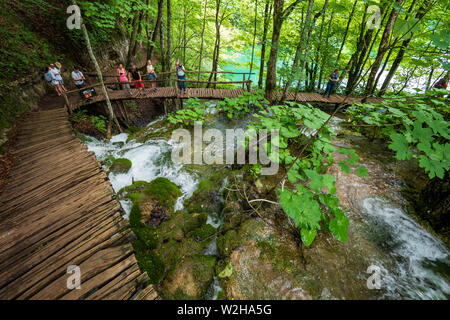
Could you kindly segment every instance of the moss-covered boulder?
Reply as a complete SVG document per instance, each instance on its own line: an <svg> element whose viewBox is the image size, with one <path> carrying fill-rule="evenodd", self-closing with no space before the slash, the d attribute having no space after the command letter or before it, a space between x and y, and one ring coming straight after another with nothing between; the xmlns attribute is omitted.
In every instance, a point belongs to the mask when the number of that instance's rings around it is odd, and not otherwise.
<svg viewBox="0 0 450 320"><path fill-rule="evenodd" d="M366 270L375 260L383 264L379 248L353 233L349 234L349 239L348 243L342 243L333 238L330 234L319 233L315 241L310 247L301 249L299 245L299 240L290 232L282 231L270 225L259 219L253 218L246 220L237 228L218 237L217 246L222 258L215 267L218 276L230 262L232 267L231 276L219 279L224 289L224 295L229 299L243 300L276 299L379 299L383 292L375 290L369 290L366 285L367 275Z"/></svg>
<svg viewBox="0 0 450 320"><path fill-rule="evenodd" d="M172 274L163 282L161 291L164 298L181 300L188 299L203 299L213 280L214 274L214 268L216 263L216 259L214 256L200 255L193 255L185 258L180 262Z"/></svg>
<svg viewBox="0 0 450 320"><path fill-rule="evenodd" d="M144 181L136 181L136 182L129 186L124 187L118 191L117 195L120 200L121 200L128 197L131 194L136 194L141 192L150 185L148 182Z"/></svg>
<svg viewBox="0 0 450 320"><path fill-rule="evenodd" d="M113 159L111 166L109 168L111 172L116 173L126 173L130 170L132 166L132 162L128 159L123 158Z"/></svg>
<svg viewBox="0 0 450 320"><path fill-rule="evenodd" d="M119 191L119 198L130 198L133 202L129 218L131 227L136 235L137 239L133 244L140 268L149 274L150 282L157 285L160 291L168 292L166 298L187 297L198 299L203 295L205 288L213 277L214 271L215 259L210 257L203 257L202 253L213 240L213 236L217 230L212 226L207 224L208 215L204 212L194 213L189 213L185 211L174 211L174 206L181 193L180 189L172 182L163 178L158 178L151 182L139 181ZM189 289L184 288L168 289L173 287L173 280L168 280L181 277L177 272L195 281L195 285L191 284ZM209 270L200 278L196 271L203 268ZM194 262L185 258L189 256L195 256ZM207 275L207 280L203 277Z"/></svg>
<svg viewBox="0 0 450 320"><path fill-rule="evenodd" d="M201 181L197 189L193 194L191 198L187 199L184 204L185 207L188 212L199 212L216 213L220 213L223 208L222 198L221 192L223 183L224 175L223 173L219 173L210 177L210 179Z"/></svg>

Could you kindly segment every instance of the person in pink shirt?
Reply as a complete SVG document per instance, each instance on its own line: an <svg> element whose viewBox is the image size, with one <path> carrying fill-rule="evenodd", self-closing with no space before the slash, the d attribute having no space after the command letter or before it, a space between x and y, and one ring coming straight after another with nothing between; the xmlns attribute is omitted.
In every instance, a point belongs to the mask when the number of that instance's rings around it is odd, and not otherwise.
<svg viewBox="0 0 450 320"><path fill-rule="evenodd" d="M131 96L131 90L129 82L127 76L127 71L124 69L123 64L119 64L117 71L117 74L118 80L121 84L121 89L126 91L127 96Z"/></svg>

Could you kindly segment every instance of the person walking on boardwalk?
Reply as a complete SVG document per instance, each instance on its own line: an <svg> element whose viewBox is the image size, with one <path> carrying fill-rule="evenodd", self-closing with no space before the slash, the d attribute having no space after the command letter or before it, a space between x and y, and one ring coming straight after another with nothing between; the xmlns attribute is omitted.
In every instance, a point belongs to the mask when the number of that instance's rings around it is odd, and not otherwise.
<svg viewBox="0 0 450 320"><path fill-rule="evenodd" d="M152 64L151 60L148 60L147 64L147 68L148 80L153 81L152 83L151 81L151 85L153 89L153 92L157 92L156 83L157 76L153 65Z"/></svg>
<svg viewBox="0 0 450 320"><path fill-rule="evenodd" d="M76 65L75 67L74 65L74 69L71 74L72 78L74 81L75 86L79 89L80 89L79 94L80 94L81 98L87 100L88 102L92 100L91 99L84 96L83 91L82 89L86 87L85 78L83 74Z"/></svg>
<svg viewBox="0 0 450 320"><path fill-rule="evenodd" d="M60 93L57 86L54 83L54 77L52 72L51 71L51 67L47 65L44 70L45 73L44 78L48 84L52 85L52 86L55 90L58 95L60 95Z"/></svg>
<svg viewBox="0 0 450 320"><path fill-rule="evenodd" d="M339 80L339 70L337 69L335 69L333 73L329 76L329 83L328 81L327 87L323 95L324 98L328 93L328 97L329 99L334 90Z"/></svg>
<svg viewBox="0 0 450 320"><path fill-rule="evenodd" d="M54 63L50 64L50 71L52 75L53 78L52 83L59 96L60 96L66 92L67 91L65 87L64 86L63 78L62 78L60 69L56 68L54 64L52 64Z"/></svg>
<svg viewBox="0 0 450 320"><path fill-rule="evenodd" d="M180 81L178 81L180 91L183 90L185 95L186 93L186 81L185 83L186 77L186 71L184 66L178 61L176 61L176 64L175 71L177 75L178 80L182 80Z"/></svg>
<svg viewBox="0 0 450 320"><path fill-rule="evenodd" d="M121 89L125 91L128 97L129 97L133 94L131 94L131 90L127 75L127 73L124 67L123 68L123 64L119 64L118 68L117 69L117 75L119 83L120 83Z"/></svg>
<svg viewBox="0 0 450 320"><path fill-rule="evenodd" d="M129 70L129 75L128 75L130 83L133 80L135 88L138 89L139 93L138 93L137 97L141 97L142 96L146 97L146 95L144 92L144 84L142 81L142 77L140 72L134 64L132 64L130 69Z"/></svg>

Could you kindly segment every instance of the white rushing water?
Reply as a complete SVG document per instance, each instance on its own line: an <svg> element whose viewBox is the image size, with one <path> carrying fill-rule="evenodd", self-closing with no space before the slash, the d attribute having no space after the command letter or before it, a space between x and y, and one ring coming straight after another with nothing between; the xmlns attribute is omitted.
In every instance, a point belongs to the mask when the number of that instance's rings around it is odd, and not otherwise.
<svg viewBox="0 0 450 320"><path fill-rule="evenodd" d="M446 299L450 294L450 285L445 278L450 267L449 252L443 243L424 229L401 209L386 200L374 197L370 197L363 200L362 205L363 209L361 213L365 221L370 228L370 233L376 236L376 241L390 257L392 265L388 266L381 265L382 275L382 288L387 291L386 298L397 299L403 298L418 299Z"/></svg>
<svg viewBox="0 0 450 320"><path fill-rule="evenodd" d="M190 197L196 189L198 185L198 180L196 176L185 171L182 165L175 165L171 160L171 153L174 146L174 142L166 139L151 139L144 143L139 143L134 140L127 142L128 134L124 133L112 138L109 142L105 141L100 141L94 138L90 137L86 143L88 150L94 152L101 162L111 156L115 158L125 158L132 161L132 166L128 173L122 174L109 173L109 178L114 189L117 193L121 188L131 185L133 181L145 181L150 182L156 178L163 177L168 179L179 186L183 194L178 200L175 206L176 211L183 209L183 204L184 200ZM122 199L121 203L128 216L131 208L131 201Z"/></svg>

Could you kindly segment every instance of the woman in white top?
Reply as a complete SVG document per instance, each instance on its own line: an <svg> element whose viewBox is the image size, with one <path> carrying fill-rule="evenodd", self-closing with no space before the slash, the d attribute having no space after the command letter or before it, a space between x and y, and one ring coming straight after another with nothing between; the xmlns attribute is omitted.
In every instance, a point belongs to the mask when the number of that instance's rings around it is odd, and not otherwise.
<svg viewBox="0 0 450 320"><path fill-rule="evenodd" d="M157 77L156 74L154 67L152 64L151 60L148 60L147 64L147 68L148 80L154 81L150 83L152 87L154 92L156 92L157 91L156 86L156 81L155 81Z"/></svg>

